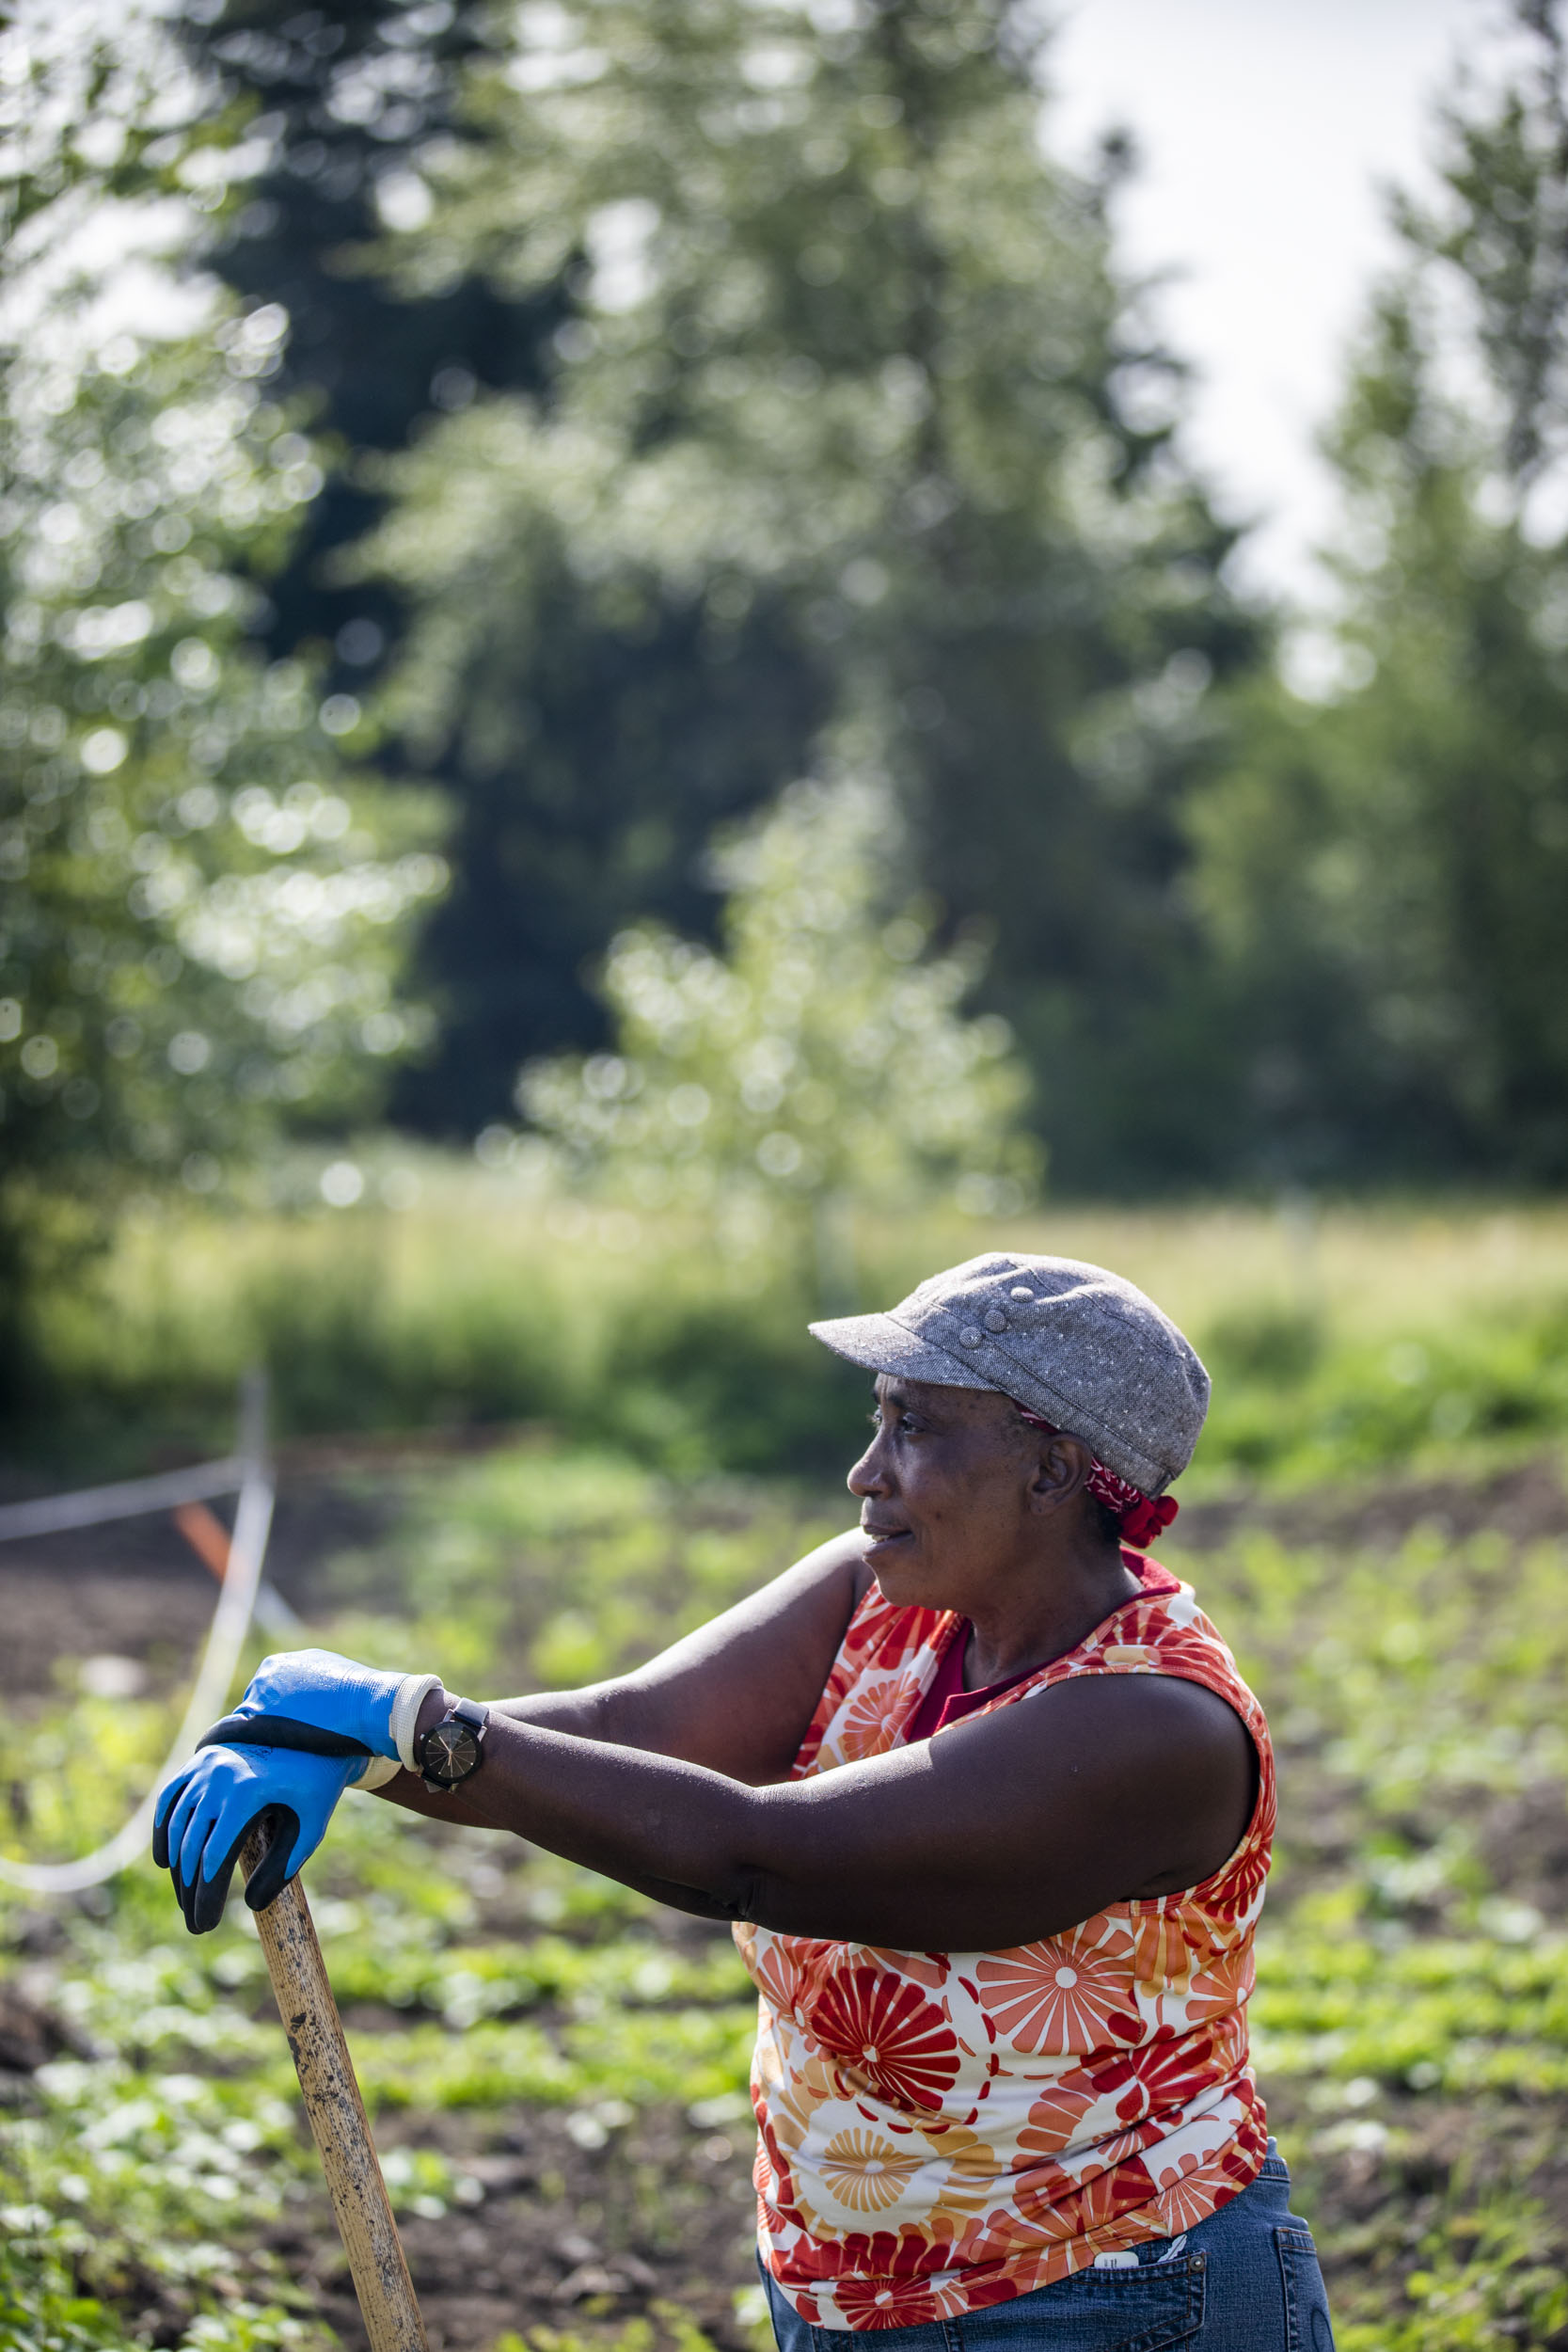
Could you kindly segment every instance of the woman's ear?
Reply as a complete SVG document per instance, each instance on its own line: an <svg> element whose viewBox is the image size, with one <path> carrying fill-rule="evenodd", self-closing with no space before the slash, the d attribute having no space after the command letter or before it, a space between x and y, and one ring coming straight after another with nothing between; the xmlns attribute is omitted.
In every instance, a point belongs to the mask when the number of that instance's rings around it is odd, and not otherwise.
<svg viewBox="0 0 1568 2352"><path fill-rule="evenodd" d="M1045 1438L1040 1446L1037 1467L1030 1487L1030 1500L1036 1510L1057 1511L1085 1489L1095 1459L1089 1448L1079 1438L1064 1432Z"/></svg>

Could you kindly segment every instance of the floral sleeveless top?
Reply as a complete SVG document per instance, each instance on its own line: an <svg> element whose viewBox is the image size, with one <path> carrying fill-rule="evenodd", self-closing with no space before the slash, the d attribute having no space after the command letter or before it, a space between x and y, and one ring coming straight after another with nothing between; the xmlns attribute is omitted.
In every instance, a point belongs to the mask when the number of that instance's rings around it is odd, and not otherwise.
<svg viewBox="0 0 1568 2352"><path fill-rule="evenodd" d="M1243 1843L1214 1876L1187 1892L1116 1904L1067 1932L1008 1951L927 1953L796 1937L742 1923L736 1940L760 1994L753 2076L761 2249L774 2279L802 2316L826 2328L866 2329L914 2326L1017 2297L1145 2239L1180 2234L1242 2192L1266 2154L1265 2112L1248 2063L1246 2008L1254 1979L1253 1937L1268 1870L1275 1808L1273 1755L1262 1711L1190 1589L1141 1555L1125 1553L1143 1588L1073 1649L997 1695L1000 1708L1078 1674L1160 1674L1200 1683L1223 1696L1247 1726L1259 1758L1258 1801ZM874 1584L852 1618L793 1772L800 1778L899 1746L960 1620L950 1613L892 1606Z"/></svg>

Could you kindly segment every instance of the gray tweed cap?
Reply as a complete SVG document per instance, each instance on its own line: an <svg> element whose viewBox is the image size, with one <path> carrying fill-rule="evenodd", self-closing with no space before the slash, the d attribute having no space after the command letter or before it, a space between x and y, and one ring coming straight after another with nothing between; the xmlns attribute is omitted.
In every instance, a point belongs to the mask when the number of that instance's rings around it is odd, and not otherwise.
<svg viewBox="0 0 1568 2352"><path fill-rule="evenodd" d="M1149 1496L1159 1496L1190 1460L1207 1411L1212 1383L1199 1358L1175 1324L1136 1286L1101 1267L1063 1258L998 1252L979 1256L923 1282L891 1311L812 1323L809 1330L835 1353L868 1369L930 1384L1000 1391L1091 1445L1098 1458Z"/></svg>

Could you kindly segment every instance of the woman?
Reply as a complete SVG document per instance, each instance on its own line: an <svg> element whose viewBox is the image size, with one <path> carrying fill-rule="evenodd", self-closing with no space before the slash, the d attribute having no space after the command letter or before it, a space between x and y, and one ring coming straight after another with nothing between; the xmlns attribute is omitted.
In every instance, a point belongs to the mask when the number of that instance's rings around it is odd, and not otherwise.
<svg viewBox="0 0 1568 2352"><path fill-rule="evenodd" d="M384 1675L319 1650L269 1659L206 1749L162 1796L156 1842L194 1931L216 1924L238 1846L264 1805L293 1816L246 1894L261 1908L315 1847L341 1788L356 1780L437 1819L502 1826L691 1913L730 1919L760 1998L754 2088L762 2270L782 2352L811 2352L845 2330L896 2330L914 2352L1015 2344L1327 2350L1333 2341L1310 2233L1293 2217L1247 2059L1246 2004L1275 1813L1273 1756L1262 1713L1191 1594L1143 1550L1176 1510L1164 1490L1189 1460L1208 1405L1208 1375L1178 1329L1131 1283L1076 1261L993 1253L933 1278L891 1311L812 1326L817 1338L875 1375L874 1436L849 1476L862 1523L638 1672L591 1689L475 1708L425 1676Z"/></svg>

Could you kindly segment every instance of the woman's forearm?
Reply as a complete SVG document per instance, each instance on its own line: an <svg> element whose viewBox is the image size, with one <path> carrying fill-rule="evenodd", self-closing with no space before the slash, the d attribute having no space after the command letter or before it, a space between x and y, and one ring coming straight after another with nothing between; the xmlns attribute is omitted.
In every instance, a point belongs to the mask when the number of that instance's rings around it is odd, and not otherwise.
<svg viewBox="0 0 1568 2352"><path fill-rule="evenodd" d="M1246 1727L1223 1699L1201 1686L1167 1677L1084 1677L921 1742L803 1777L750 1783L705 1762L493 1713L483 1742L483 1761L453 1800L426 1797L421 1810L502 1828L677 1907L809 1937L928 1949L1000 1949L1058 1932L1112 1903L1197 1884L1216 1869L1245 1829L1251 1744ZM438 1695L420 1720L423 1729L443 1711Z"/></svg>
<svg viewBox="0 0 1568 2352"><path fill-rule="evenodd" d="M602 1722L604 1710L593 1705L596 1692L549 1694L527 1705L527 1717L492 1708L481 1771L450 1797L427 1791L407 1772L389 1784L386 1793L436 1820L503 1828L667 1901L712 1916L742 1916L746 1891L754 1880L764 1803L752 1789L714 1771L577 1729L578 1721ZM421 1734L443 1717L448 1694L433 1693L423 1704L416 1728ZM573 1727L536 1719L536 1715L564 1717Z"/></svg>
<svg viewBox="0 0 1568 2352"><path fill-rule="evenodd" d="M427 1788L417 1775L404 1771L373 1792L410 1811L444 1825L494 1829L502 1828L523 1836L530 1831L511 1819L503 1820L479 1808L460 1790L449 1794ZM672 1908L709 1919L733 1918L736 1914L706 1892L629 1867L610 1870L620 1883ZM536 1823L532 1834L543 1843L547 1843Z"/></svg>
<svg viewBox="0 0 1568 2352"><path fill-rule="evenodd" d="M492 1722L501 1717L571 1734L576 1737L640 1748L650 1727L643 1724L638 1695L621 1683L606 1683L568 1692L542 1692L491 1704ZM466 1788L449 1792L426 1788L417 1773L405 1770L372 1791L404 1808L451 1826L498 1827L490 1815L472 1806ZM416 1725L417 1736L442 1719L453 1696L443 1690L430 1694L423 1703Z"/></svg>

